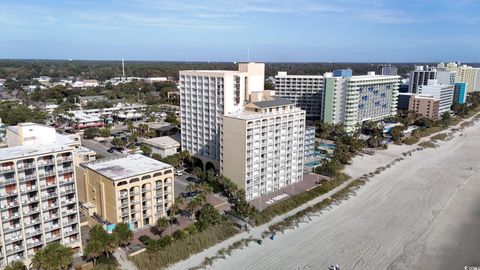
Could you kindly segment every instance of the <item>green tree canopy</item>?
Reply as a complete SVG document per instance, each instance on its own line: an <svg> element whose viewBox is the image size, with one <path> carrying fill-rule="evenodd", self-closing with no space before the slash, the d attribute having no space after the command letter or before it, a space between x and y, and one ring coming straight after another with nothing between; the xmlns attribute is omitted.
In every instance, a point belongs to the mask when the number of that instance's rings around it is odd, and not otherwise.
<svg viewBox="0 0 480 270"><path fill-rule="evenodd" d="M27 269L25 265L22 261L14 261L5 267L4 270L25 270Z"/></svg>
<svg viewBox="0 0 480 270"><path fill-rule="evenodd" d="M32 261L33 267L37 269L46 270L61 270L68 269L73 261L73 251L71 248L63 246L63 245L57 242L52 242L48 244L47 243L46 247L37 252L34 257Z"/></svg>
<svg viewBox="0 0 480 270"><path fill-rule="evenodd" d="M169 221L168 219L164 217L160 217L157 221L156 224L156 228L160 233L161 235L167 229L169 225Z"/></svg>
<svg viewBox="0 0 480 270"><path fill-rule="evenodd" d="M112 235L114 238L118 246L125 246L129 245L133 238L133 233L130 229L127 223L118 223L114 229L112 233Z"/></svg>

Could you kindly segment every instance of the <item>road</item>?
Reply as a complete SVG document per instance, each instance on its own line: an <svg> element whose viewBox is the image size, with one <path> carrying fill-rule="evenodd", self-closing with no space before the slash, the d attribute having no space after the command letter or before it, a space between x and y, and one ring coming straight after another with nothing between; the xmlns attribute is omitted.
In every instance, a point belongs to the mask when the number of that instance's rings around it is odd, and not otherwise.
<svg viewBox="0 0 480 270"><path fill-rule="evenodd" d="M110 147L109 145L105 144L106 145L99 143L100 142L94 140L90 140L82 139L81 145L85 147L96 152L98 154L100 154L106 157L117 156L121 154L120 152L115 151L112 153L107 152L107 151Z"/></svg>

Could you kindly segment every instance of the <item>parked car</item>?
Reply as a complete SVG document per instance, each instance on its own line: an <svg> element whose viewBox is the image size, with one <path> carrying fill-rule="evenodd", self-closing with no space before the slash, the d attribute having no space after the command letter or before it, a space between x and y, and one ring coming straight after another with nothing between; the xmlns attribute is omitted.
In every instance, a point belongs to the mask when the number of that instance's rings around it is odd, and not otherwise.
<svg viewBox="0 0 480 270"><path fill-rule="evenodd" d="M182 176L183 174L184 173L180 170L177 170L175 173L176 176Z"/></svg>
<svg viewBox="0 0 480 270"><path fill-rule="evenodd" d="M112 147L108 149L107 151L108 153L112 153L116 150Z"/></svg>

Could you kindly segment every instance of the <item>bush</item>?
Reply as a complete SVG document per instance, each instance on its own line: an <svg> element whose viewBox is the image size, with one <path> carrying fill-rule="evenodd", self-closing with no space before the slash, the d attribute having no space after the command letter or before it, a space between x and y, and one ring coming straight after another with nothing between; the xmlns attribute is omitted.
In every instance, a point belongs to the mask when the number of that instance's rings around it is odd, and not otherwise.
<svg viewBox="0 0 480 270"><path fill-rule="evenodd" d="M230 221L225 221L221 223L207 228L204 231L187 235L182 239L171 242L167 248L158 248L155 250L150 249L149 252L144 252L133 257L132 260L140 270L155 270L165 268L170 265L179 261L186 259L192 255L212 246L233 236L239 232ZM157 241L152 241L148 244L155 242L159 242Z"/></svg>
<svg viewBox="0 0 480 270"><path fill-rule="evenodd" d="M420 143L419 142L419 146L421 146L425 148L436 148L436 146L433 142L429 141L425 141Z"/></svg>
<svg viewBox="0 0 480 270"><path fill-rule="evenodd" d="M146 235L143 235L141 236L137 239L145 245L147 245L150 240L151 242L152 238Z"/></svg>

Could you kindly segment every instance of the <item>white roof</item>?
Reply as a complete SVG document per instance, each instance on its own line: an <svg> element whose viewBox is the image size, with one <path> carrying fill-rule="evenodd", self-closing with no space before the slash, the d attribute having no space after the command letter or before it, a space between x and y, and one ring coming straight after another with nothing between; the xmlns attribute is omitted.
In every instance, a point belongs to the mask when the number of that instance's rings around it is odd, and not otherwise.
<svg viewBox="0 0 480 270"><path fill-rule="evenodd" d="M143 142L149 145L151 145L155 147L164 149L168 148L179 147L180 145L180 140L179 136L161 136L163 137L158 137L144 140Z"/></svg>
<svg viewBox="0 0 480 270"><path fill-rule="evenodd" d="M8 160L18 158L36 156L41 155L68 150L73 151L73 147L59 145L53 144L48 145L20 146L16 146L4 148L0 148L0 161Z"/></svg>
<svg viewBox="0 0 480 270"><path fill-rule="evenodd" d="M153 172L169 168L173 168L173 166L139 154L134 154L107 160L100 160L82 164L83 166L92 170L112 180L119 180Z"/></svg>

